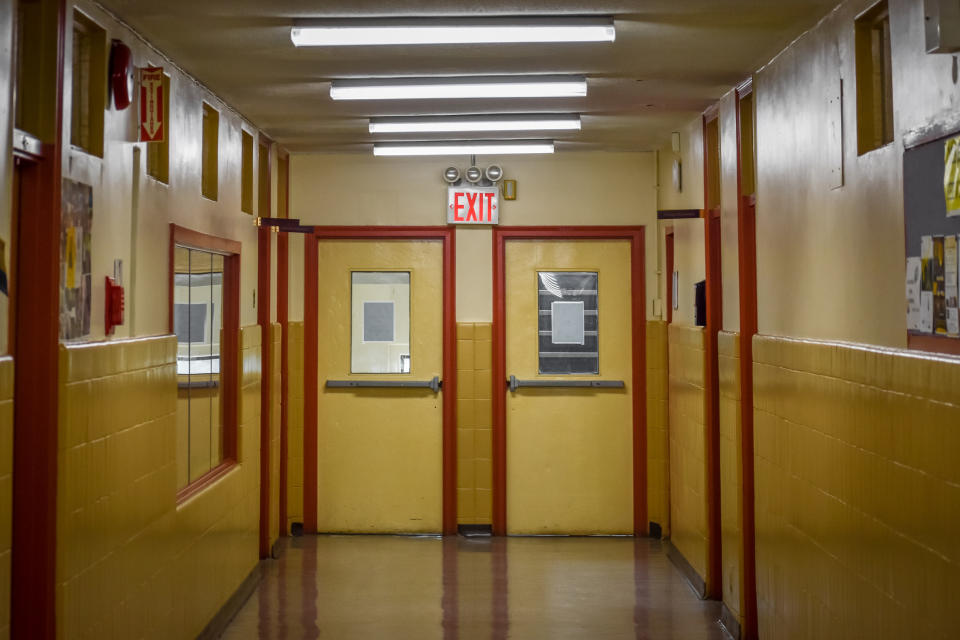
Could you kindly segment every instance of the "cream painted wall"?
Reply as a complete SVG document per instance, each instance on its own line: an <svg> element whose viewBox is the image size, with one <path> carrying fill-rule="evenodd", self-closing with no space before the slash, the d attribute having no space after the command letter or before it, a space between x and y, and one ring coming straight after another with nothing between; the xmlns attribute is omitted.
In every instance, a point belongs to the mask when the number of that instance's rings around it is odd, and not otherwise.
<svg viewBox="0 0 960 640"><path fill-rule="evenodd" d="M501 202L501 225L646 225L646 279L648 316L652 316L652 301L656 296L656 215L655 162L653 153L618 153L584 152L540 156L480 157L477 165L501 164L508 179L518 180L518 200ZM465 169L469 161L461 157L423 159L377 158L370 155L340 155L306 154L291 156L291 216L311 225L445 225L446 189L441 177L443 169L452 165ZM457 233L457 320L463 322L488 322L492 320L492 234L488 228L460 228ZM291 272L302 269L302 264L291 263ZM291 288L293 298L302 290Z"/></svg>
<svg viewBox="0 0 960 640"><path fill-rule="evenodd" d="M658 157L658 210L691 209L702 209L704 204L703 141L702 116L696 116L680 129L681 141L680 153L674 153L669 142L659 150ZM674 233L674 267L678 272L678 307L673 314L673 323L686 326L695 326L694 283L705 279L704 223L702 219L660 220L659 238L661 245L662 264L660 284L660 295L665 306L667 298L667 287L671 286L671 275L666 272L664 240L667 230L672 228ZM676 189L673 182L672 165L677 158L681 161L682 171L681 190Z"/></svg>
<svg viewBox="0 0 960 640"><path fill-rule="evenodd" d="M304 287L304 244L306 236L302 234L290 234L288 261L288 278L289 322L302 322L304 318L304 301L303 297Z"/></svg>
<svg viewBox="0 0 960 640"><path fill-rule="evenodd" d="M721 206L721 269L722 291L722 329L726 331L739 331L740 325L739 300L738 208L737 159L737 127L736 92L731 90L719 103L720 160Z"/></svg>
<svg viewBox="0 0 960 640"><path fill-rule="evenodd" d="M457 228L456 237L457 245L456 264L458 279L456 308L458 322L492 322L492 277L484 277L480 274L492 274L492 230L488 227L474 227L462 226Z"/></svg>
<svg viewBox="0 0 960 640"><path fill-rule="evenodd" d="M705 279L705 262L704 221L701 219L673 220L674 240L674 260L675 268L678 272L678 308L674 310L672 320L674 324L686 326L695 326L695 283Z"/></svg>
<svg viewBox="0 0 960 640"><path fill-rule="evenodd" d="M895 138L893 144L857 157L853 18L872 4L872 0L846 2L756 75L758 180L757 236L759 329L760 333L842 340L901 347L906 345L904 301L904 232L902 196L903 133L932 124L960 110L960 94L953 55L925 55L923 3L918 0L890 0ZM833 190L829 183L830 157L826 154L827 100L842 79L844 83L843 132L845 187Z"/></svg>
<svg viewBox="0 0 960 640"><path fill-rule="evenodd" d="M257 274L257 243L253 217L240 211L241 127L257 136L256 128L91 1L82 0L75 5L107 31L107 40L118 37L131 47L135 66L159 65L171 76L170 125L170 184L164 184L146 175L146 145L136 142L137 112L135 105L121 112L111 107L106 110L104 155L102 159L70 146L70 115L64 122L63 174L67 177L93 186L92 281L91 334L83 340L104 339L104 276L113 275L113 260L123 259L127 322L115 330L114 338L168 333L168 253L169 223L241 242L241 326L257 323L253 295ZM200 195L202 102L206 101L220 112L219 159L219 200L214 202ZM71 82L71 49L68 45L64 83L69 89ZM130 270L133 250L137 252L136 287L132 287ZM69 90L64 96L64 113L70 114L71 98ZM139 222L135 242L130 238L134 214ZM72 12L68 11L67 33L72 34ZM136 200L134 184L140 186ZM129 321L135 315L135 326Z"/></svg>
<svg viewBox="0 0 960 640"><path fill-rule="evenodd" d="M681 140L680 153L674 153L669 140L660 148L658 174L659 178L658 209L662 210L681 209L702 209L704 204L703 141L702 116L696 115L679 130ZM681 189L677 190L673 185L672 166L675 159L681 160L682 172Z"/></svg>

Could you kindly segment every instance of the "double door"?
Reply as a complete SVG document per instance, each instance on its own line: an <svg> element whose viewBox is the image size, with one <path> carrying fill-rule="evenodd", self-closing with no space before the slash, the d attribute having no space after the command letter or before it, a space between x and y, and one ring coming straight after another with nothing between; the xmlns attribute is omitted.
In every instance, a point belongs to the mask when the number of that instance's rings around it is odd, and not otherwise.
<svg viewBox="0 0 960 640"><path fill-rule="evenodd" d="M503 408L503 446L494 448L494 467L502 470L494 488L494 501L504 504L499 516L508 534L633 534L636 530L637 419L635 334L635 241L616 239L521 239L505 241L502 290L503 380L493 380ZM449 313L444 314L444 275L450 263L443 240L322 238L317 241L317 437L315 502L317 531L333 533L439 533L455 522L456 475L449 474L457 452L450 403L456 403L450 384L444 385L445 362L453 358L443 337L454 331Z"/></svg>

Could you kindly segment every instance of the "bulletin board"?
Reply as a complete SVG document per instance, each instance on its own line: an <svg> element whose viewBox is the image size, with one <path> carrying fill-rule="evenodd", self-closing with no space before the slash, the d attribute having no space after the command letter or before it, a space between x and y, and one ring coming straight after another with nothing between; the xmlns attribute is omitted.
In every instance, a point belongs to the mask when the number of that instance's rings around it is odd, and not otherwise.
<svg viewBox="0 0 960 640"><path fill-rule="evenodd" d="M905 273L908 344L911 348L960 354L960 299L958 277L960 269L960 131L907 149L904 154L904 209L906 252Z"/></svg>

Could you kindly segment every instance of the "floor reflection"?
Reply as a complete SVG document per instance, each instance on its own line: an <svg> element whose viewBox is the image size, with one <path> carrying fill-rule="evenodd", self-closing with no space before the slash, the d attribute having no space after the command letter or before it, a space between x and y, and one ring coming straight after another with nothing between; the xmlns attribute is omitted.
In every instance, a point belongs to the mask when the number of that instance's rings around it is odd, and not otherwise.
<svg viewBox="0 0 960 640"><path fill-rule="evenodd" d="M717 623L719 603L700 601L667 558L658 541L626 538L452 538L373 536L311 536L285 539L281 559L265 563L263 581L229 627L223 638L266 638L287 639L338 638L484 639L489 640L552 638L719 639L725 637Z"/></svg>

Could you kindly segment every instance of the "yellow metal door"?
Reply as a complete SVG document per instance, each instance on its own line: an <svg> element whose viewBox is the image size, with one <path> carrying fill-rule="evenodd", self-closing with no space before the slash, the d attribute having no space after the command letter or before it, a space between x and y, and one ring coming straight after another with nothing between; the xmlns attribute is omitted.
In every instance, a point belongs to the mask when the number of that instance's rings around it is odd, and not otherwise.
<svg viewBox="0 0 960 640"><path fill-rule="evenodd" d="M522 387L507 391L506 412L507 525L509 534L633 534L632 487L631 250L629 241L553 241L516 240L505 243L506 373L519 381L566 383L573 381L624 382L621 388ZM573 373L557 373L568 366Z"/></svg>
<svg viewBox="0 0 960 640"><path fill-rule="evenodd" d="M328 380L342 383L365 382L421 382L442 375L442 299L443 261L442 242L425 240L321 240L318 247L319 269L318 326L318 532L367 533L436 533L442 531L442 394L428 388L328 387ZM389 333L390 324L377 309L393 304L393 343L383 339L392 335L371 335L376 321ZM408 290L404 295L402 281L408 281ZM401 339L408 330L407 344Z"/></svg>

